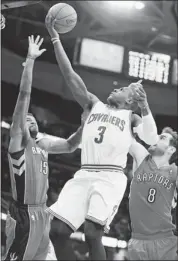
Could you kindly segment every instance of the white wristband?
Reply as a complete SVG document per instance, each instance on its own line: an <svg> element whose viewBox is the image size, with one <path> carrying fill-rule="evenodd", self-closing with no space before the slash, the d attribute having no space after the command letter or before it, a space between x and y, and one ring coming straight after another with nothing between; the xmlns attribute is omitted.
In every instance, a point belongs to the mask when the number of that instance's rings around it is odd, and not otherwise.
<svg viewBox="0 0 178 262"><path fill-rule="evenodd" d="M57 40L55 40L52 42L53 44L60 41L58 38Z"/></svg>
<svg viewBox="0 0 178 262"><path fill-rule="evenodd" d="M51 40L52 42L56 40L59 40L59 37L53 37L55 38L51 38Z"/></svg>

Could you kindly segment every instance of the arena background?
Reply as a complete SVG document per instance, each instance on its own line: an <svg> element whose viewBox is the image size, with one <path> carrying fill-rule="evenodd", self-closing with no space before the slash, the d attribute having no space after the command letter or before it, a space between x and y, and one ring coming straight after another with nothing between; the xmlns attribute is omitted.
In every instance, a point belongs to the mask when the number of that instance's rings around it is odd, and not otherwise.
<svg viewBox="0 0 178 262"><path fill-rule="evenodd" d="M106 100L107 96L113 88L127 85L142 78L144 87L147 93L149 103L157 124L159 132L165 125L177 129L177 14L176 1L123 1L75 1L64 1L74 7L78 15L78 22L74 30L61 36L62 42L75 70L83 79L89 91L97 95L102 101ZM7 157L7 151L9 139L9 129L18 93L19 83L28 46L28 36L32 34L44 37L44 46L47 50L35 63L33 79L33 85L30 110L37 118L41 131L54 136L58 136L66 138L76 130L80 123L80 118L82 111L80 107L74 100L64 81L56 62L53 48L44 23L48 9L58 1L1 1L1 38L1 53L2 57L1 64L1 114L1 174L2 195L1 202L1 251L4 252L5 238L4 234L6 214L11 195L10 181ZM110 233L102 239L106 247L108 260L127 260L127 243L130 237L128 210L128 203L129 185L131 177L132 160L129 156L126 171L129 180L128 187L118 212L111 225ZM54 202L64 185L80 167L80 148L73 153L50 156L49 162L50 166L50 174L49 178L50 186L48 193L48 205ZM79 260L87 260L88 252L84 242L82 226L77 233L72 236L72 245ZM175 203L173 203L173 218L175 222ZM24 6L19 7L19 3ZM149 68L144 65L149 64Z"/></svg>

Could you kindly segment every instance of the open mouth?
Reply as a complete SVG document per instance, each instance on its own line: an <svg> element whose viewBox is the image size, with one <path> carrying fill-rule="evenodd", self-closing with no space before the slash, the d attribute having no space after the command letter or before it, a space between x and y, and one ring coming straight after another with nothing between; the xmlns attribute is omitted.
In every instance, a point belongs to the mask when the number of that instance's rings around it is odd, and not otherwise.
<svg viewBox="0 0 178 262"><path fill-rule="evenodd" d="M35 124L31 124L30 127L31 128L32 126L32 128L37 126Z"/></svg>

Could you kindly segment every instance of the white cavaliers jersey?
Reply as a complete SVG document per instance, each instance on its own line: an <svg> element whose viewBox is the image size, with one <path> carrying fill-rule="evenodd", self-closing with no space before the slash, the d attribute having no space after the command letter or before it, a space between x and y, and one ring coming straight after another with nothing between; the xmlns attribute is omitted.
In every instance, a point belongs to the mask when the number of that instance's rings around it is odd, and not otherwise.
<svg viewBox="0 0 178 262"><path fill-rule="evenodd" d="M81 149L81 160L82 168L89 169L108 169L106 170L114 169L119 170L125 168L127 160L127 155L132 142L131 117L132 111L123 109L119 110L111 107L99 101L93 107L85 123L83 131Z"/></svg>

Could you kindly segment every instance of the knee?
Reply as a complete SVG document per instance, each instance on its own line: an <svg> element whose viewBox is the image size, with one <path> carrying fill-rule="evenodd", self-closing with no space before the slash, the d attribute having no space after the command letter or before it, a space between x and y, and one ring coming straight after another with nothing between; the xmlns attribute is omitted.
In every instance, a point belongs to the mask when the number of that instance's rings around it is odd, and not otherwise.
<svg viewBox="0 0 178 262"><path fill-rule="evenodd" d="M88 221L85 222L84 231L86 240L94 240L92 241L102 238L104 230L103 231L103 226L100 225L91 221L86 220Z"/></svg>
<svg viewBox="0 0 178 262"><path fill-rule="evenodd" d="M64 222L58 219L54 218L51 223L50 237L56 237L60 236L60 238L64 240L64 239L68 239L73 232L73 230Z"/></svg>

